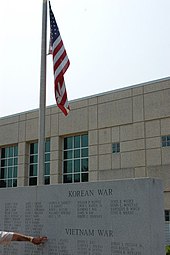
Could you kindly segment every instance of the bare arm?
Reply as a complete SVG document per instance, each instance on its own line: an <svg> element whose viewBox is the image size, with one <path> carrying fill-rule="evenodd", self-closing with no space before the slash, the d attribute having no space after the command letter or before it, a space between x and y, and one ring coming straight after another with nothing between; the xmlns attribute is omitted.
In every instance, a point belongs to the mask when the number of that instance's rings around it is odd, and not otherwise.
<svg viewBox="0 0 170 255"><path fill-rule="evenodd" d="M36 245L38 245L44 243L46 240L47 242L47 237L44 236L40 237L36 237L28 236L18 233L14 233L12 239L12 241L23 241L30 242Z"/></svg>

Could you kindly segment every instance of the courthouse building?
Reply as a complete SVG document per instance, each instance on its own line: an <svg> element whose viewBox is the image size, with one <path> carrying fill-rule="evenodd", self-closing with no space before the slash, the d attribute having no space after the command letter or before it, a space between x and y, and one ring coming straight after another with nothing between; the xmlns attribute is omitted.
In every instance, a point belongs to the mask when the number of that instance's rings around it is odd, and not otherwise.
<svg viewBox="0 0 170 255"><path fill-rule="evenodd" d="M56 106L47 107L46 114L46 125L45 134L46 138L45 155L45 163L44 184L47 185L61 183L72 183L111 180L126 178L154 177L162 179L164 191L165 222L166 236L167 242L170 242L170 129L170 78L158 80L125 88L74 100L70 102L71 111L66 118ZM14 115L0 118L0 187L5 188L37 185L38 131L38 120L39 114L38 109Z"/></svg>

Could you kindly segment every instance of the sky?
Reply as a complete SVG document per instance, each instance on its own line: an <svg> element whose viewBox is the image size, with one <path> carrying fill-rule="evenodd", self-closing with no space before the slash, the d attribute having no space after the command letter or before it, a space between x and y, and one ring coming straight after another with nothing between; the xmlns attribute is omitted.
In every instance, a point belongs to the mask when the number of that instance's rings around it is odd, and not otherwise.
<svg viewBox="0 0 170 255"><path fill-rule="evenodd" d="M51 4L70 62L70 66L65 75L65 80L67 91L69 101L150 81L170 77L170 0L51 0ZM6 116L39 108L40 78L41 41L42 19L42 4L43 0L31 0L27 1L19 0L6 0L1 2L0 15L0 117ZM47 64L46 105L55 105L52 56L47 56ZM48 29L47 38L49 38L49 16L48 19Z"/></svg>

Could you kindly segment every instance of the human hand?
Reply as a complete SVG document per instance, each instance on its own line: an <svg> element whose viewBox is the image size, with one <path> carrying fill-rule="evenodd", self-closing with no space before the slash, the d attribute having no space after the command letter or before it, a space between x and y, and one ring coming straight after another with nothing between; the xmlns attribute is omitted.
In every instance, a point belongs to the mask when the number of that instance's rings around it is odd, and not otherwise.
<svg viewBox="0 0 170 255"><path fill-rule="evenodd" d="M31 241L34 245L39 245L44 243L48 240L47 237L43 236L44 237L33 237Z"/></svg>

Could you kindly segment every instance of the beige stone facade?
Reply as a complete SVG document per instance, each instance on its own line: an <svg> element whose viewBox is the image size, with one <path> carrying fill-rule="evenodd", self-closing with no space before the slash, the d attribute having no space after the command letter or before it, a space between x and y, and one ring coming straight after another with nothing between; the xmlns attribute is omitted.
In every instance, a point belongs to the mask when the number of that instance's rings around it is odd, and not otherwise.
<svg viewBox="0 0 170 255"><path fill-rule="evenodd" d="M70 102L71 110L67 118L62 114L56 106L48 107L46 111L46 138L50 138L50 183L54 184L62 182L62 150L63 138L72 135L88 133L88 157L89 181L99 181L124 178L155 177L163 179L165 204L165 209L170 210L170 146L162 147L162 136L166 136L170 135L170 80L168 78L147 83L88 97ZM38 110L34 110L6 117L0 119L0 148L17 144L18 146L18 178L17 186L23 186L28 185L29 143L38 140ZM112 143L120 143L120 153L112 153Z"/></svg>

